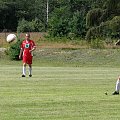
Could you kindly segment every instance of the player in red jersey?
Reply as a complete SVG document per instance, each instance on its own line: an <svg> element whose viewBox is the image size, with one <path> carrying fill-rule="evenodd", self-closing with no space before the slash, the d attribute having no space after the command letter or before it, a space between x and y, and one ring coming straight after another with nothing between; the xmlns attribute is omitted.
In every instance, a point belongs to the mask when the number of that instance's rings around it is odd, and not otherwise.
<svg viewBox="0 0 120 120"><path fill-rule="evenodd" d="M28 32L25 37L25 41L24 39L23 42L22 42L20 51L19 58L20 60L22 57L23 63L23 72L22 77L25 77L26 75L26 66L28 63L29 69L29 77L32 77L32 60L33 54L32 53L36 48L36 46L33 40L30 40L30 35Z"/></svg>

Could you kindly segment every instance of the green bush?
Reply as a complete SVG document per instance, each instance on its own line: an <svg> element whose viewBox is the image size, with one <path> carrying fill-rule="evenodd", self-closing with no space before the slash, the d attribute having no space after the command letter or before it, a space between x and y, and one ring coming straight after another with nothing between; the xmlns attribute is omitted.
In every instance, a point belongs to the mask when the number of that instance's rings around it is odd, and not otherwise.
<svg viewBox="0 0 120 120"><path fill-rule="evenodd" d="M101 39L95 38L97 39L92 39L90 45L91 48L97 49L101 49L105 47L104 44L104 43Z"/></svg>
<svg viewBox="0 0 120 120"><path fill-rule="evenodd" d="M8 56L9 54L10 59L13 60L19 60L20 46L20 45L22 42L22 40L21 39L17 39L17 42L10 45L10 49L9 47L6 52L7 54Z"/></svg>
<svg viewBox="0 0 120 120"><path fill-rule="evenodd" d="M102 15L103 10L99 8L98 9L94 9L89 11L86 16L86 24L88 28L95 26L98 26L100 23L100 18Z"/></svg>
<svg viewBox="0 0 120 120"><path fill-rule="evenodd" d="M120 37L120 16L115 16L111 21L109 27L110 25L110 27L112 31L112 36L115 37L113 36L118 37Z"/></svg>
<svg viewBox="0 0 120 120"><path fill-rule="evenodd" d="M66 19L62 20L64 19L61 19L57 20L53 21L55 22L56 21L56 23L52 25L52 29L50 30L49 31L50 35L56 37L54 36L60 37L67 36L69 32L68 24L68 20Z"/></svg>
<svg viewBox="0 0 120 120"><path fill-rule="evenodd" d="M99 35L100 31L99 27L93 27L89 29L86 35L86 40L91 41L91 39L96 39L94 38L100 37L100 33Z"/></svg>
<svg viewBox="0 0 120 120"><path fill-rule="evenodd" d="M19 21L18 25L17 30L20 34L20 32L25 32L32 31L34 29L32 25L30 25L30 22L29 22L24 19L20 20L22 21Z"/></svg>
<svg viewBox="0 0 120 120"><path fill-rule="evenodd" d="M103 5L103 7L96 9L91 10L87 13L86 20L86 24L88 28L88 30L86 34L86 38L90 40L92 38L96 38L97 36L100 37L107 38L105 37L110 38L119 38L120 36L120 0L107 0Z"/></svg>
<svg viewBox="0 0 120 120"><path fill-rule="evenodd" d="M74 33L75 35L80 37L84 37L86 33L86 29L85 22L86 21L85 18L84 13L82 13L78 11L74 13L73 16L69 22L70 33Z"/></svg>
<svg viewBox="0 0 120 120"><path fill-rule="evenodd" d="M59 8L61 9L56 8L55 11L54 11L52 16L49 21L49 32L51 36L56 37L60 37L67 36L70 31L69 26L69 15L70 17L69 12L65 12L68 11L68 8L67 8L63 6L64 7Z"/></svg>
<svg viewBox="0 0 120 120"><path fill-rule="evenodd" d="M90 28L87 33L86 35L86 39L90 41L92 39L98 37L107 38L105 37L114 38L119 38L120 36L120 16L115 16L113 19L105 22L102 22L99 26Z"/></svg>
<svg viewBox="0 0 120 120"><path fill-rule="evenodd" d="M19 21L18 25L17 30L19 33L22 32L38 32L45 31L45 27L40 20L36 19L31 21L26 21L25 19L21 19L23 20Z"/></svg>

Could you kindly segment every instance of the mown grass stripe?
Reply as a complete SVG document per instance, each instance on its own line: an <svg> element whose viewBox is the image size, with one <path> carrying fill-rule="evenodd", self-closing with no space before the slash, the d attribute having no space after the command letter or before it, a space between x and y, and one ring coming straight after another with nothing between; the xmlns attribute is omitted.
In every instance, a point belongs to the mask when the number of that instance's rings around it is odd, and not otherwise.
<svg viewBox="0 0 120 120"><path fill-rule="evenodd" d="M31 78L28 77L24 78L21 77L21 67L17 66L6 65L0 67L0 73L1 71L0 80L0 119L3 120L61 120L114 120L118 120L120 117L120 102L119 104L120 97L111 95L112 91L114 91L116 79L118 74L119 74L120 68L100 67L77 67L79 68L73 67L41 67L33 66L33 77ZM103 94L107 91L108 95Z"/></svg>

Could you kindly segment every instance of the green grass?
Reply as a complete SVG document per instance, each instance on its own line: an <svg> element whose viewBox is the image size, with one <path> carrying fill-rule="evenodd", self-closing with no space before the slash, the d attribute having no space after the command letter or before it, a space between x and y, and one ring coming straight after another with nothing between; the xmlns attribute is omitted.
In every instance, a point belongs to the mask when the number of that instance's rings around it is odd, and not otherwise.
<svg viewBox="0 0 120 120"><path fill-rule="evenodd" d="M94 67L93 66L112 67L119 67L120 65L120 49L42 49L35 51L35 55L34 60L35 60L34 65L45 66L61 66L66 67L64 66L79 67L86 66L86 67L90 66Z"/></svg>
<svg viewBox="0 0 120 120"><path fill-rule="evenodd" d="M28 77L24 78L21 77L21 73L22 67L18 65L0 65L0 120L120 120L120 96L113 96L110 94L114 91L116 79L120 72L120 68L104 67L41 67L33 66L33 77L31 78ZM107 91L108 95L103 94Z"/></svg>

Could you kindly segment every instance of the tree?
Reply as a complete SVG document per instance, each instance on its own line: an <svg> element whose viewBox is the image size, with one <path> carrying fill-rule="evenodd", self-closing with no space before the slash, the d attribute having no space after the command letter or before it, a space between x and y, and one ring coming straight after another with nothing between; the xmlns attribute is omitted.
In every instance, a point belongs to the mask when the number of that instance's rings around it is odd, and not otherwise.
<svg viewBox="0 0 120 120"><path fill-rule="evenodd" d="M83 37L85 34L86 29L85 22L85 17L87 12L90 8L89 0L69 0L63 1L65 0L59 0L61 1L57 1L55 2L54 0L55 8L53 10L51 16L50 14L49 23L50 33L55 36L59 36L60 35L61 37L61 33L65 33L62 35L66 35L65 36L70 32L74 33L75 34L77 35L75 36L79 36Z"/></svg>
<svg viewBox="0 0 120 120"><path fill-rule="evenodd" d="M20 20L24 19L30 22L35 20L36 19L37 19L42 22L43 25L46 26L46 1L44 0L29 0L31 1L25 0L0 0L0 13L1 17L0 22L0 29L9 29L13 31L16 31L18 23Z"/></svg>
<svg viewBox="0 0 120 120"><path fill-rule="evenodd" d="M0 1L1 5L0 3L0 14L1 18L0 23L0 29L11 29L13 32L17 26L17 23L16 10L17 9L16 4L15 2L6 2Z"/></svg>
<svg viewBox="0 0 120 120"><path fill-rule="evenodd" d="M86 33L86 38L90 40L91 38L102 37L115 37L120 36L120 35L119 31L120 33L119 25L120 27L119 21L120 23L119 19L120 20L119 18L120 14L120 1L118 0L107 0L104 4L101 10L99 7L98 9L94 9L89 11L86 17L87 24L89 29L88 30L87 35Z"/></svg>

